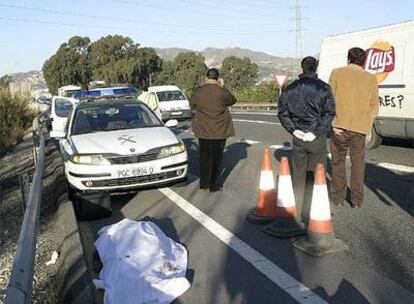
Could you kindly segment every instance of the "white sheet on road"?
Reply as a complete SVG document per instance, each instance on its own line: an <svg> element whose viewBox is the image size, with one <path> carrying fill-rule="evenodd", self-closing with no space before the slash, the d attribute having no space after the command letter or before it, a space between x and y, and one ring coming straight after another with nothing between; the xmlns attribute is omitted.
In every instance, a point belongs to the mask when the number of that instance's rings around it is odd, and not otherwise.
<svg viewBox="0 0 414 304"><path fill-rule="evenodd" d="M99 232L99 237L95 244L102 262L103 268L100 273L100 280L94 280L96 287L105 290L104 303L108 304L169 303L189 289L190 283L185 277L187 265L187 252L185 247L168 238L158 226L152 222L124 219L116 224L104 227Z"/></svg>

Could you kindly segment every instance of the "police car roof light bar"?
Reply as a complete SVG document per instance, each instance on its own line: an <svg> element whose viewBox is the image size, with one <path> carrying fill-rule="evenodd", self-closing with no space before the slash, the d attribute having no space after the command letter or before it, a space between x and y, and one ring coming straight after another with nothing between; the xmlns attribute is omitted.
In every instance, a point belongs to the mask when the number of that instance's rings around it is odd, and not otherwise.
<svg viewBox="0 0 414 304"><path fill-rule="evenodd" d="M83 90L78 92L74 94L74 98L82 100L85 99L93 99L106 98L125 97L125 96L137 94L137 90L135 88L131 87L125 87L123 88L104 88L89 90Z"/></svg>

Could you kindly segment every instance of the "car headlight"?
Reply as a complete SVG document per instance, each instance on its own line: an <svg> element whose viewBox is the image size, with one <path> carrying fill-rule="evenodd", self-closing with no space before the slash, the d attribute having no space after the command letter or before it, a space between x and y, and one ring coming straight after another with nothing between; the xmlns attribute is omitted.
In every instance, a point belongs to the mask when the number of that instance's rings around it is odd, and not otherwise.
<svg viewBox="0 0 414 304"><path fill-rule="evenodd" d="M167 157L170 156L184 152L185 152L185 146L183 143L179 143L179 144L162 148L159 153L159 158Z"/></svg>
<svg viewBox="0 0 414 304"><path fill-rule="evenodd" d="M70 158L71 161L76 164L95 165L109 165L111 164L108 159L107 159L103 156L98 154L90 155L84 155L79 154L75 155L72 155Z"/></svg>

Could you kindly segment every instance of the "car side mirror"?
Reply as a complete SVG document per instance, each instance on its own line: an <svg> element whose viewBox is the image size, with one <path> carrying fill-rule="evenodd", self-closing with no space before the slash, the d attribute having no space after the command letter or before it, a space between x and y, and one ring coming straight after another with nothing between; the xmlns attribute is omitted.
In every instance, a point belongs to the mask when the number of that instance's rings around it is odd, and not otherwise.
<svg viewBox="0 0 414 304"><path fill-rule="evenodd" d="M178 121L175 119L171 119L173 120L168 120L165 124L165 126L169 128L174 127L176 127L178 125Z"/></svg>

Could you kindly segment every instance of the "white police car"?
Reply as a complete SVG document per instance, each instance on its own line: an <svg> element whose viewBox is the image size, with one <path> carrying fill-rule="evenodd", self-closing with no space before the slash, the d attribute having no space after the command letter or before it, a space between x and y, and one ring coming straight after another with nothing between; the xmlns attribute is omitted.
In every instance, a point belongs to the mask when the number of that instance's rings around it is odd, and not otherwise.
<svg viewBox="0 0 414 304"><path fill-rule="evenodd" d="M92 97L99 97L88 102L82 101L75 106L69 117L65 137L60 140L61 151L65 165L65 173L70 187L76 191L91 192L102 190L113 192L133 188L164 185L186 180L188 164L187 152L183 143L167 126L173 126L176 122L164 125L148 106L138 100L125 98L111 99L110 95L120 95L130 92L135 89L109 89L94 92ZM86 91L76 96L80 98L87 96L92 91Z"/></svg>

